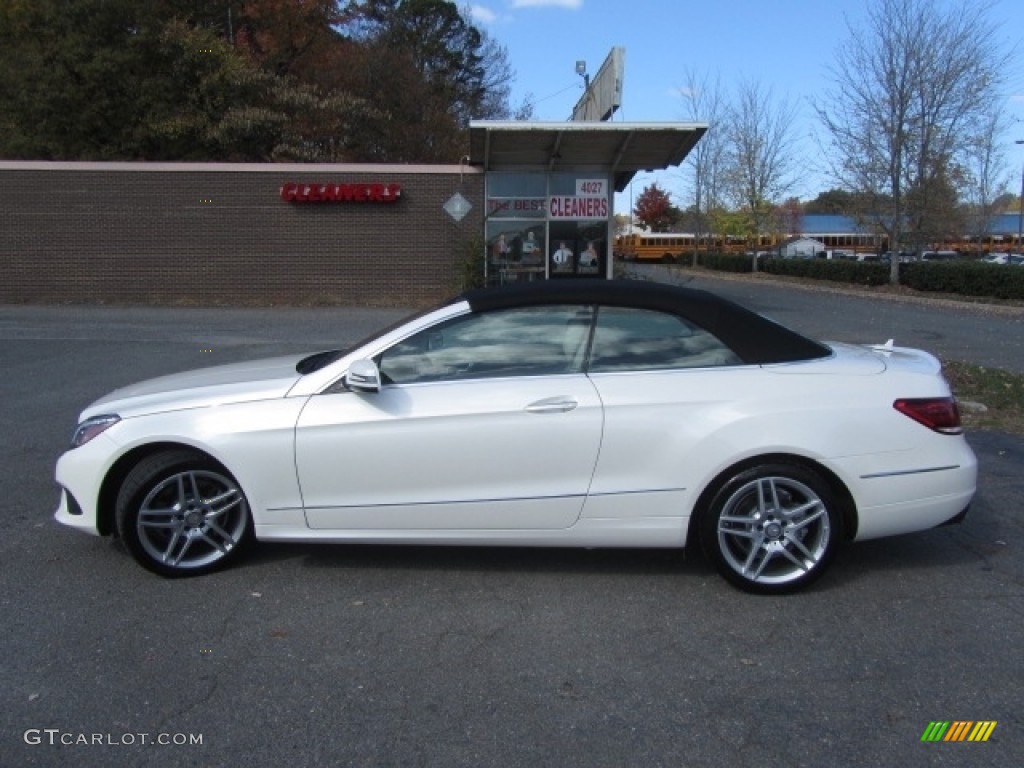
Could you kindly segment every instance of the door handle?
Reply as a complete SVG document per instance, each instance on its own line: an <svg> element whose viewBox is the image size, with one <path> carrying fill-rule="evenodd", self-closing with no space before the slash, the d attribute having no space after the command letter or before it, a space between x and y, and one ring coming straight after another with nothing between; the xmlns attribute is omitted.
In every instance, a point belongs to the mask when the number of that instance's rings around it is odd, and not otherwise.
<svg viewBox="0 0 1024 768"><path fill-rule="evenodd" d="M547 413L562 413L574 410L579 404L575 398L564 396L557 396L555 397L547 398L537 401L526 406L525 410L530 413L542 414Z"/></svg>

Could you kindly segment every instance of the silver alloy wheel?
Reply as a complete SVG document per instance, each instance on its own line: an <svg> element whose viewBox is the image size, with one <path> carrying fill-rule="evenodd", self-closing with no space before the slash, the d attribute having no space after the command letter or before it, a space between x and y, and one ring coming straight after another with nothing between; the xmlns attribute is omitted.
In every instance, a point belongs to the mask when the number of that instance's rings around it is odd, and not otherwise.
<svg viewBox="0 0 1024 768"><path fill-rule="evenodd" d="M822 562L828 552L832 531L826 504L813 489L791 477L771 475L754 479L738 487L725 502L717 522L718 548L724 561L744 580L759 585L784 585L803 578Z"/></svg>
<svg viewBox="0 0 1024 768"><path fill-rule="evenodd" d="M215 471L193 469L171 475L152 488L140 504L136 520L136 531L140 546L154 561L167 568L184 571L205 568L227 556L243 539L247 528L249 511L244 496L234 481Z"/></svg>

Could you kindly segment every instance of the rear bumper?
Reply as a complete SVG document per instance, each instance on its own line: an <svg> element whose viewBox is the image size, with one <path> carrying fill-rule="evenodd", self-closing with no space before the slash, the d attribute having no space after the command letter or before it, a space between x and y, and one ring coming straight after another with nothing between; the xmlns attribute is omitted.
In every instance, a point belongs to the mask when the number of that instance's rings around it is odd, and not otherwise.
<svg viewBox="0 0 1024 768"><path fill-rule="evenodd" d="M970 505L968 505L955 516L952 518L940 524L942 526L961 524L965 519L970 509Z"/></svg>
<svg viewBox="0 0 1024 768"><path fill-rule="evenodd" d="M859 507L856 540L863 540L926 530L963 520L976 492L977 466L974 462L919 476L880 478L868 482L877 485L872 495L875 504Z"/></svg>
<svg viewBox="0 0 1024 768"><path fill-rule="evenodd" d="M854 540L864 540L925 530L963 520L976 491L977 481L977 458L961 436L937 440L917 451L875 456L868 460L854 459L842 463L847 476L856 478L851 487L857 507L857 528Z"/></svg>

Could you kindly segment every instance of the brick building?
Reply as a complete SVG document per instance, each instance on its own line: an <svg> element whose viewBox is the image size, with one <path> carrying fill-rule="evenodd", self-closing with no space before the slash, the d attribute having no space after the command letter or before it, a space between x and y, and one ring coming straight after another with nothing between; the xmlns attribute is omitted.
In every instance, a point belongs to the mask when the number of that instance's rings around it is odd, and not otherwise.
<svg viewBox="0 0 1024 768"><path fill-rule="evenodd" d="M694 124L526 123L480 123L471 126L471 154L456 166L44 162L0 161L0 302L149 303L190 305L317 304L414 306L432 303L460 289L467 268L485 271L488 282L611 275L613 192L623 189L636 172L679 164L706 129Z"/></svg>
<svg viewBox="0 0 1024 768"><path fill-rule="evenodd" d="M459 252L481 230L483 207L478 204L458 223L441 206L458 190L468 199L482 199L483 175L473 168L447 167L208 164L0 162L0 301L195 304L423 304L458 288ZM299 201L283 199L282 189L289 184L349 191L349 200ZM394 196L351 195L353 187L384 185Z"/></svg>

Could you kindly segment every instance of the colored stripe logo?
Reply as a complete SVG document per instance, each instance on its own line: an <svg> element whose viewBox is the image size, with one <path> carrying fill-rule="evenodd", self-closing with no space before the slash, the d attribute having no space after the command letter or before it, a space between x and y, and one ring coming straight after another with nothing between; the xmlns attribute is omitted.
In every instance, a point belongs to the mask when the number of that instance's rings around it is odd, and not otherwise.
<svg viewBox="0 0 1024 768"><path fill-rule="evenodd" d="M931 721L920 738L921 742L961 742L965 741L978 742L988 741L997 724L997 721Z"/></svg>

